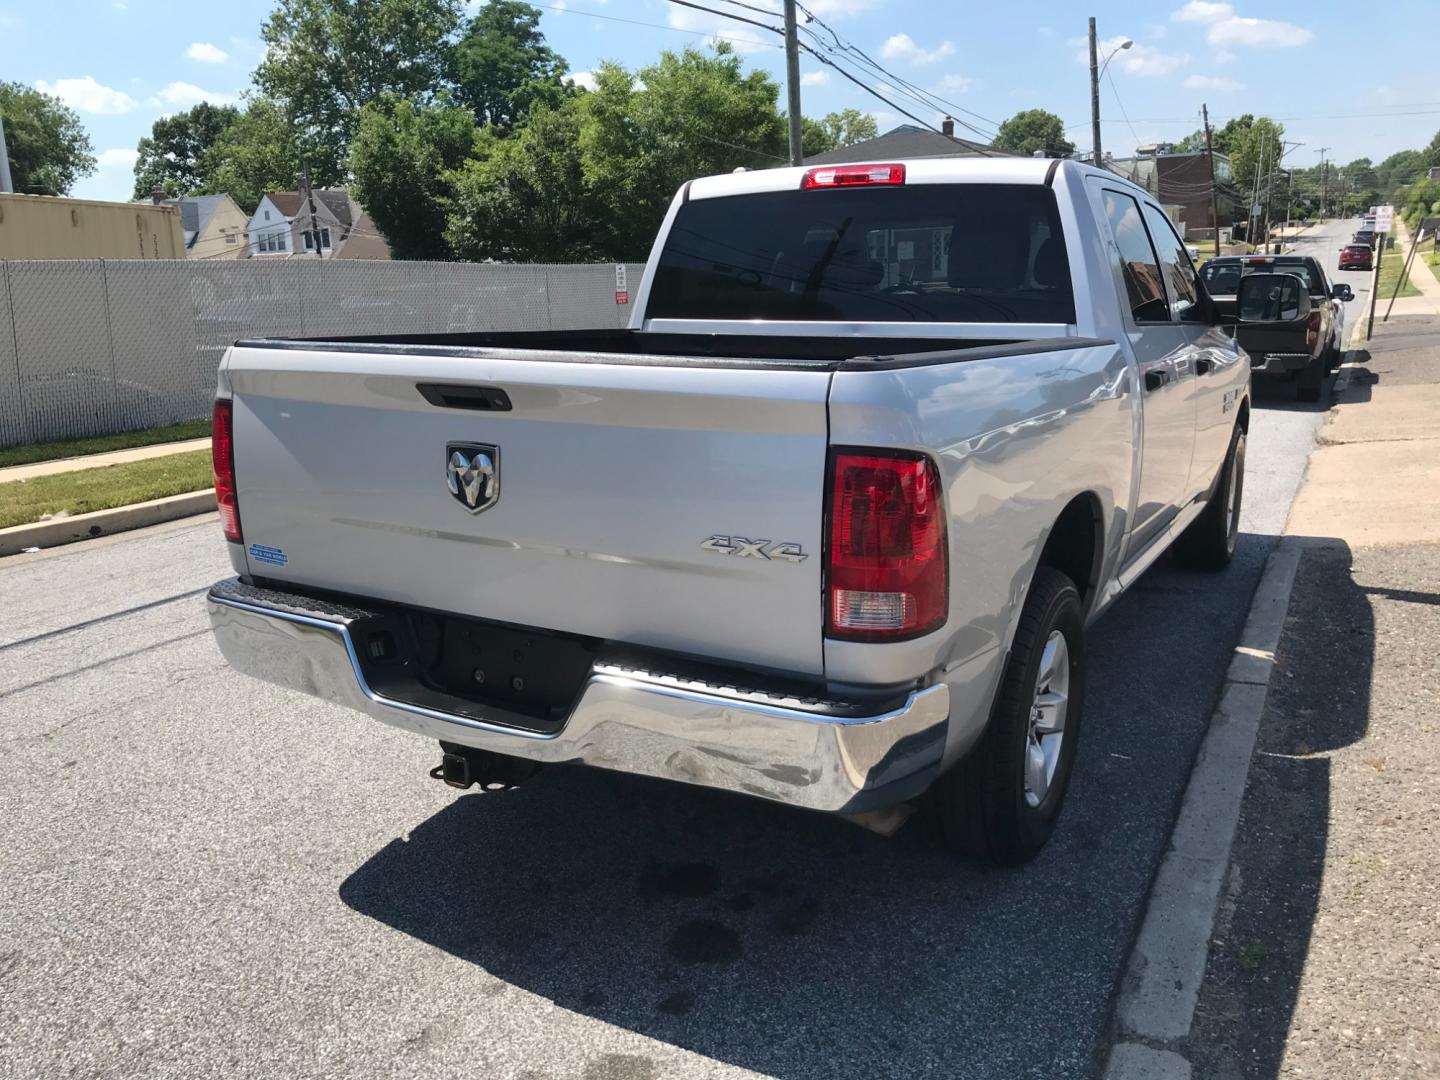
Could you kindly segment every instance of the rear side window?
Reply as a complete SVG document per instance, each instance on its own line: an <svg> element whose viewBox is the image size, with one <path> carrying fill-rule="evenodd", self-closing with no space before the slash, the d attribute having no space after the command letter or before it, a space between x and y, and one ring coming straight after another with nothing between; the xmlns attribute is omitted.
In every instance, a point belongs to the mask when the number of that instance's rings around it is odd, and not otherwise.
<svg viewBox="0 0 1440 1080"><path fill-rule="evenodd" d="M1237 294L1241 275L1283 273L1300 278L1313 296L1325 291L1322 283L1316 284L1309 269L1303 262L1284 262L1271 259L1256 258L1242 263L1218 264L1212 261L1206 264L1202 272L1206 288L1212 296L1232 296Z"/></svg>
<svg viewBox="0 0 1440 1080"><path fill-rule="evenodd" d="M1162 282L1159 262L1144 225L1138 202L1131 196L1108 189L1102 192L1107 216L1119 251L1122 272L1134 319L1138 322L1170 321L1170 314Z"/></svg>
<svg viewBox="0 0 1440 1080"><path fill-rule="evenodd" d="M1147 203L1143 208L1143 213L1159 256L1161 268L1169 287L1173 316L1180 321L1203 321L1203 313L1199 307L1195 272L1187 251L1168 218Z"/></svg>
<svg viewBox="0 0 1440 1080"><path fill-rule="evenodd" d="M683 204L664 243L646 313L647 317L683 319L763 319L797 321L872 321L1074 323L1075 314L1068 259L1053 190L1037 185L954 184L787 191L698 200Z"/></svg>

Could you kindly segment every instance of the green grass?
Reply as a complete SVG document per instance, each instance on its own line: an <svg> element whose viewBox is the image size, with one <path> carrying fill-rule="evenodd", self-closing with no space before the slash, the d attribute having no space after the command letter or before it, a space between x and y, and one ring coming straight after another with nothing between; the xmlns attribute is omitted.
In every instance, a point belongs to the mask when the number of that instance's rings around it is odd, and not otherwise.
<svg viewBox="0 0 1440 1080"><path fill-rule="evenodd" d="M37 444L0 449L0 468L87 455L210 436L210 420L202 420L144 429L119 434Z"/></svg>
<svg viewBox="0 0 1440 1080"><path fill-rule="evenodd" d="M1399 292L1395 293L1396 283L1401 277L1406 257L1409 251L1408 246L1403 246L1397 241L1395 247L1384 252L1384 260L1381 266L1376 288L1378 299L1382 301L1389 299L1393 293L1399 297L1409 297L1422 295L1420 290L1410 280L1407 274L1400 283Z"/></svg>
<svg viewBox="0 0 1440 1080"><path fill-rule="evenodd" d="M1440 251L1432 251L1430 252L1422 252L1421 255L1434 272L1436 277L1440 279Z"/></svg>
<svg viewBox="0 0 1440 1080"><path fill-rule="evenodd" d="M1237 954L1237 961L1242 970L1250 974L1257 972L1266 959L1268 951L1264 943L1257 941L1249 941L1240 947Z"/></svg>
<svg viewBox="0 0 1440 1080"><path fill-rule="evenodd" d="M214 483L210 450L203 449L125 464L53 474L28 480L0 483L0 528L36 522L63 512L69 516L138 503L167 496L208 489Z"/></svg>

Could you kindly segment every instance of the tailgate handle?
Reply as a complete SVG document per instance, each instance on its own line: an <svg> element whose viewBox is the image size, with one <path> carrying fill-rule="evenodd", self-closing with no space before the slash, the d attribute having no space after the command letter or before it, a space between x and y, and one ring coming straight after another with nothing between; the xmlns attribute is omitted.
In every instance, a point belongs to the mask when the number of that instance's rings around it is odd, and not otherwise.
<svg viewBox="0 0 1440 1080"><path fill-rule="evenodd" d="M416 388L428 402L438 407L479 411L511 411L512 405L507 393L500 388L458 384L419 383Z"/></svg>

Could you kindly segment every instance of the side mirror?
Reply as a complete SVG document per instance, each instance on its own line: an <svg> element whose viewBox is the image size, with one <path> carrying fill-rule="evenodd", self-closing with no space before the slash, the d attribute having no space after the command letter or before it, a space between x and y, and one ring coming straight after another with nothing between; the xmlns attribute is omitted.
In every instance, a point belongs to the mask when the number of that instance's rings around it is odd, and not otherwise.
<svg viewBox="0 0 1440 1080"><path fill-rule="evenodd" d="M1347 302L1355 300L1353 290L1350 285L1342 283L1332 286L1331 298Z"/></svg>
<svg viewBox="0 0 1440 1080"><path fill-rule="evenodd" d="M1292 322L1308 318L1311 309L1308 287L1297 276L1286 274L1253 274L1241 278L1237 301L1240 322Z"/></svg>

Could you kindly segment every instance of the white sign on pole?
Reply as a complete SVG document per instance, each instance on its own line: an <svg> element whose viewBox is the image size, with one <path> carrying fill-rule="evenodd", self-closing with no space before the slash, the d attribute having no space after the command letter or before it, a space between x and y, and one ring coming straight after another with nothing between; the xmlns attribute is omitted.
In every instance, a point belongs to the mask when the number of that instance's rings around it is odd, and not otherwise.
<svg viewBox="0 0 1440 1080"><path fill-rule="evenodd" d="M623 264L615 264L615 304L620 305L627 305L629 301L627 282L627 267Z"/></svg>
<svg viewBox="0 0 1440 1080"><path fill-rule="evenodd" d="M1386 205L1375 208L1375 227L1377 232L1388 233L1393 225L1393 217L1394 211L1393 206Z"/></svg>

